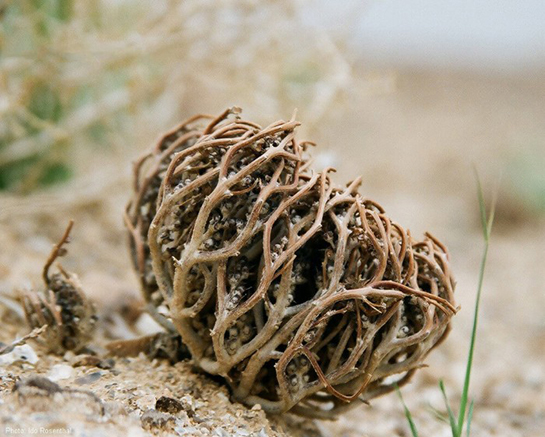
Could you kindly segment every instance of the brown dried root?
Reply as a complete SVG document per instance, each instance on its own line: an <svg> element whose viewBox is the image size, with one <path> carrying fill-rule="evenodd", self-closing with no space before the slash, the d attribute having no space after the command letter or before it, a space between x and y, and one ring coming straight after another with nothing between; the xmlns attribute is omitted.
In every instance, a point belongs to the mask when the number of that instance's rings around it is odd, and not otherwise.
<svg viewBox="0 0 545 437"><path fill-rule="evenodd" d="M95 307L86 297L76 275L67 272L58 264L58 273L50 274L50 268L58 257L63 256L68 252L63 246L69 242L69 235L74 224L71 220L60 242L55 245L43 268L43 277L46 287L46 291L42 293L32 291L23 293L22 300L26 318L31 328L47 326L47 328L41 337L49 351L61 355L68 350L79 352L83 350L91 340L97 319Z"/></svg>
<svg viewBox="0 0 545 437"><path fill-rule="evenodd" d="M453 283L446 248L429 234L418 243L402 227L389 219L378 204L358 194L359 179L342 188L332 184L328 171L313 173L304 154L307 143L299 143L295 138L296 120L278 121L265 128L239 118L237 108L215 117L196 116L162 138L154 150L135 165L135 195L127 209L126 221L130 232L134 264L139 272L143 291L158 320L180 333L196 364L209 373L225 376L236 398L249 405L260 404L268 412L292 411L302 415L328 418L347 408L356 398L365 401L393 390L394 384L404 384L422 363L427 353L445 337L454 310Z"/></svg>

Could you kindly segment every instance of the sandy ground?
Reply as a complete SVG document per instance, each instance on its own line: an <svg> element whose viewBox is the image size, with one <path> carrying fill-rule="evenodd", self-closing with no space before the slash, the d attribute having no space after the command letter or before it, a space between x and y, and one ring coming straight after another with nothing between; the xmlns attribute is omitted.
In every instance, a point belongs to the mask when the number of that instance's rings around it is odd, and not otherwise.
<svg viewBox="0 0 545 437"><path fill-rule="evenodd" d="M388 86L371 93L366 83L356 83L342 102L330 110L329 121L302 132L319 144L317 163L333 163L340 169L336 178L346 181L362 173L364 180L362 193L382 203L389 215L418 235L428 229L450 247L461 311L455 318L450 338L427 359L428 368L421 370L403 392L422 436L448 436L450 427L435 418L430 409L444 410L437 382L442 378L452 399L456 401L461 393L480 258L483 246L479 225L473 165L479 170L487 190L502 176L498 209L485 282L471 390L475 403L472 436L542 436L545 429L545 256L545 216L532 197L532 164L545 165L545 77L495 78L442 73L399 72L388 76ZM117 360L113 368L102 369L91 366L72 367L74 356L50 357L32 341L38 362L0 365L0 434L13 434L13 429L70 429L74 435L236 435L269 436L284 435L377 437L410 435L398 400L393 394L373 402L371 406L362 405L333 422L308 422L288 417L276 418L232 402L222 383L195 372L187 361L173 366L141 357ZM65 186L23 198L0 194L0 293L11 296L18 289L39 288L41 268L53 244L62 233L69 218L77 219L69 254L62 265L78 274L87 294L97 302L102 313L115 311L121 302L138 296L138 287L129 262L121 214L130 190L130 161L148 146L144 140L127 158L126 152L82 159L82 176ZM12 311L0 305L0 341L7 343L29 331ZM37 374L47 376L69 391L54 388L53 392L19 384L13 392L16 380ZM163 395L181 401L182 408L175 413L154 412L155 402ZM188 115L194 111L216 112L232 102L217 101L205 107L195 105L187 108ZM149 332L150 326L143 320L135 331ZM304 110L298 116L304 122Z"/></svg>

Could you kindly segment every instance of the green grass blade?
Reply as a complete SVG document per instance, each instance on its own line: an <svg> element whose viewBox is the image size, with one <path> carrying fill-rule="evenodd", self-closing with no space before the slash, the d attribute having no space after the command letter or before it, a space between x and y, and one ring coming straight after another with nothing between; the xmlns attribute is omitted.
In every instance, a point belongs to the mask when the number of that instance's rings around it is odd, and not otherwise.
<svg viewBox="0 0 545 437"><path fill-rule="evenodd" d="M491 232L493 223L494 222L495 214L497 199L497 191L495 191L492 201L489 213L487 224L487 244L488 244L490 237Z"/></svg>
<svg viewBox="0 0 545 437"><path fill-rule="evenodd" d="M396 383L395 388L399 398L400 399L404 409L405 415L409 424L411 431L413 437L419 437L419 435L415 424L409 409L408 408L403 398L400 390L397 384Z"/></svg>
<svg viewBox="0 0 545 437"><path fill-rule="evenodd" d="M484 278L485 269L488 255L489 242L495 211L495 199L489 215L487 214L482 187L477 173L476 175L478 192L478 198L481 215L481 219L485 244L480 266L476 300L475 304L472 331L466 367L466 371L463 390L460 403L457 429L462 431L466 415L470 381L475 346L481 295Z"/></svg>
<svg viewBox="0 0 545 437"><path fill-rule="evenodd" d="M453 437L459 437L460 433L456 422L456 419L448 401L448 400L443 380L439 380L439 386L441 391L443 395L444 400L448 415L449 421L451 428Z"/></svg>
<svg viewBox="0 0 545 437"><path fill-rule="evenodd" d="M470 428L473 415L474 405L474 400L472 400L469 407L468 414L467 423L466 436L469 437L470 435Z"/></svg>
<svg viewBox="0 0 545 437"><path fill-rule="evenodd" d="M437 421L442 422L446 424L450 424L449 423L448 415L447 415L430 404L428 402L428 404L427 408L430 413Z"/></svg>
<svg viewBox="0 0 545 437"><path fill-rule="evenodd" d="M488 222L486 209L483 192L481 183L476 168L475 170L475 174L477 186L479 207L480 212L481 224L483 232L483 236L486 243L489 239L488 226Z"/></svg>

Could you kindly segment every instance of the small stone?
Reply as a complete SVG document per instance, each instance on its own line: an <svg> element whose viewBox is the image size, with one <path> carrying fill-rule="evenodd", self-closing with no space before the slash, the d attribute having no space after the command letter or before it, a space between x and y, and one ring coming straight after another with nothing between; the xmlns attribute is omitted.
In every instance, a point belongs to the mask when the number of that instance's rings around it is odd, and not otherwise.
<svg viewBox="0 0 545 437"><path fill-rule="evenodd" d="M25 362L33 365L37 363L39 359L33 348L26 344L25 345L17 346L10 352L2 355L0 355L0 365L10 365L17 362Z"/></svg>
<svg viewBox="0 0 545 437"><path fill-rule="evenodd" d="M159 411L172 414L176 414L184 409L183 404L173 398L165 396L161 396L156 402L155 409Z"/></svg>
<svg viewBox="0 0 545 437"><path fill-rule="evenodd" d="M113 369L115 365L115 360L112 358L108 358L103 360L102 361L101 359L97 365L98 368L104 369L106 370Z"/></svg>
<svg viewBox="0 0 545 437"><path fill-rule="evenodd" d="M229 398L228 397L225 393L221 392L218 392L217 394L217 398L218 397L223 401L229 402Z"/></svg>
<svg viewBox="0 0 545 437"><path fill-rule="evenodd" d="M68 362L72 362L75 358L76 357L75 353L71 350L67 350L63 356L63 359Z"/></svg>
<svg viewBox="0 0 545 437"><path fill-rule="evenodd" d="M236 418L232 415L227 413L228 414L224 414L221 419L225 422L228 423L226 422L232 423L232 424L236 422Z"/></svg>
<svg viewBox="0 0 545 437"><path fill-rule="evenodd" d="M175 432L179 434L177 435L184 436L189 436L194 437L201 436L203 435L197 427L192 427L194 426L185 427L179 426L175 428Z"/></svg>
<svg viewBox="0 0 545 437"><path fill-rule="evenodd" d="M73 367L69 365L65 364L57 364L52 367L48 373L48 378L52 381L58 381L68 379L73 375L74 371Z"/></svg>
<svg viewBox="0 0 545 437"><path fill-rule="evenodd" d="M175 418L168 414L159 412L155 410L149 410L144 413L141 418L141 422L144 429L150 430L154 430L158 428L168 429L174 426L175 422Z"/></svg>
<svg viewBox="0 0 545 437"><path fill-rule="evenodd" d="M48 395L52 395L63 391L61 387L47 378L39 376L32 376L28 378L20 381L15 384L14 391L24 395L30 393L42 393Z"/></svg>
<svg viewBox="0 0 545 437"><path fill-rule="evenodd" d="M189 411L194 411L195 406L194 404L194 400L191 396L185 395L181 398L180 402L184 410Z"/></svg>
<svg viewBox="0 0 545 437"><path fill-rule="evenodd" d="M101 378L102 374L102 372L94 372L89 374L82 377L75 379L75 383L79 385L83 385L90 384L96 381Z"/></svg>
<svg viewBox="0 0 545 437"><path fill-rule="evenodd" d="M69 360L71 363L73 367L87 366L91 367L96 366L102 361L99 357L93 355L89 355L85 354L86 355L79 355L75 356L72 360Z"/></svg>
<svg viewBox="0 0 545 437"><path fill-rule="evenodd" d="M127 416L127 412L124 406L121 402L112 401L110 402L106 402L104 405L106 413L111 417L120 416Z"/></svg>
<svg viewBox="0 0 545 437"><path fill-rule="evenodd" d="M135 326L137 331L142 335L150 335L159 333L164 332L164 328L159 325L148 313L142 313L138 319Z"/></svg>
<svg viewBox="0 0 545 437"><path fill-rule="evenodd" d="M142 410L144 411L152 409L155 407L157 400L155 396L151 394L143 396L136 401L136 405Z"/></svg>
<svg viewBox="0 0 545 437"><path fill-rule="evenodd" d="M232 435L228 433L228 432L223 429L218 427L219 428L215 428L213 436L223 437L229 437Z"/></svg>

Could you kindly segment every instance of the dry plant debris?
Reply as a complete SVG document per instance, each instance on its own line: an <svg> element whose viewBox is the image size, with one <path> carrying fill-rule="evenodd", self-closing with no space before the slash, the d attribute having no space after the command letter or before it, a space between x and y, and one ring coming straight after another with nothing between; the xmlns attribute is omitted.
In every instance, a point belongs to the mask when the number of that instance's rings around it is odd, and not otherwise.
<svg viewBox="0 0 545 437"><path fill-rule="evenodd" d="M44 293L32 291L22 293L23 306L27 321L31 328L47 327L41 336L48 351L61 355L68 351L81 352L87 345L91 341L96 324L97 319L95 307L86 297L76 275L68 273L59 264L57 267L59 271L51 275L49 270L58 257L64 256L67 252L63 245L68 243L73 221L70 222L59 243L55 245L43 269L43 278L46 288Z"/></svg>
<svg viewBox="0 0 545 437"><path fill-rule="evenodd" d="M217 117L199 115L184 122L161 139L153 150L135 164L135 193L127 208L126 221L130 236L133 260L141 281L143 293L155 318L164 326L180 334L196 365L209 373L224 376L236 399L248 405L260 404L267 412L291 411L305 416L331 418L354 404L356 399L367 401L407 382L431 349L447 336L450 318L455 314L454 287L447 249L429 233L420 241L415 241L408 231L389 219L379 204L358 194L359 178L342 188L331 181L329 168L320 173L312 171L307 149L312 143L296 140L297 120L278 121L264 128L240 117L238 108L230 108Z"/></svg>

